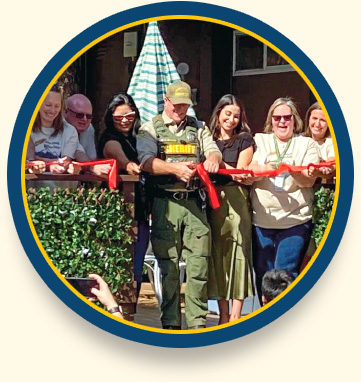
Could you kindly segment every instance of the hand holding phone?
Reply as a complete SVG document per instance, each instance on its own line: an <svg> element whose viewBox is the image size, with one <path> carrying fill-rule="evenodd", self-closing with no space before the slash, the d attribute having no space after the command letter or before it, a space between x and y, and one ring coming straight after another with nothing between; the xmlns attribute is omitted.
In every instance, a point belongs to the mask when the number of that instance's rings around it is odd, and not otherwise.
<svg viewBox="0 0 361 382"><path fill-rule="evenodd" d="M92 288L94 288L99 289L98 284L96 280L91 278L84 278L70 277L66 277L66 280L80 293L84 296L88 298L97 298L97 296L91 292Z"/></svg>
<svg viewBox="0 0 361 382"><path fill-rule="evenodd" d="M97 290L92 290L96 297L106 308L108 310L112 308L117 307L118 305L113 296L108 286L108 285L99 275L95 274L90 274L89 277L94 280L97 284L98 287Z"/></svg>

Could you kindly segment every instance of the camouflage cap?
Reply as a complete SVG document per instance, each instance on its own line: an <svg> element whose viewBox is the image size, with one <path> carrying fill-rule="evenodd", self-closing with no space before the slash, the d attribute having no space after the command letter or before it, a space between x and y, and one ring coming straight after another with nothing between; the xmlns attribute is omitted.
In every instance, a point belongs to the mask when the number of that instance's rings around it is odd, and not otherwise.
<svg viewBox="0 0 361 382"><path fill-rule="evenodd" d="M186 83L182 81L178 81L169 85L168 86L166 92L166 97L170 100L172 104L186 104L191 105L193 104L191 100L191 90L190 86Z"/></svg>

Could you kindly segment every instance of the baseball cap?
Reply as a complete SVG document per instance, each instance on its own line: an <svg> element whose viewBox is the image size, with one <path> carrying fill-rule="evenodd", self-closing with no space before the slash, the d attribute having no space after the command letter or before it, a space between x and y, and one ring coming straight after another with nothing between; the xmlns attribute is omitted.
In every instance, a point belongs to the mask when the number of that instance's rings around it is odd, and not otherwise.
<svg viewBox="0 0 361 382"><path fill-rule="evenodd" d="M191 105L193 104L191 100L191 90L190 86L186 83L182 81L178 81L168 85L166 92L166 97L170 100L172 104L186 104Z"/></svg>

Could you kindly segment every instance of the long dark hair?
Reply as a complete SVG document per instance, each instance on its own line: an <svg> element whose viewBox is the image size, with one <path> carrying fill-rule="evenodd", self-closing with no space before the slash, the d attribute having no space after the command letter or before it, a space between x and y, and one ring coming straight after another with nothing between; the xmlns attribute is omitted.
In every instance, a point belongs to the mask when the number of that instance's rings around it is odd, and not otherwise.
<svg viewBox="0 0 361 382"><path fill-rule="evenodd" d="M113 117L113 113L116 107L120 105L127 105L135 112L136 116L133 125L133 134L136 134L140 126L140 117L139 112L132 97L128 94L124 92L120 92L113 95L108 103L104 118L104 122L106 130L117 131L114 125Z"/></svg>
<svg viewBox="0 0 361 382"><path fill-rule="evenodd" d="M54 118L53 125L54 131L52 135L50 136L56 136L58 133L63 131L63 119L64 99L62 87L57 83L55 83L50 90L48 94L52 92L60 94L61 98L61 107L59 113L55 119ZM32 129L32 131L36 132L40 132L41 130L42 124L40 115L40 111L39 111L34 122Z"/></svg>
<svg viewBox="0 0 361 382"><path fill-rule="evenodd" d="M322 112L322 109L318 102L316 102L310 106L306 113L305 120L305 136L309 137L313 137L312 136L311 130L309 126L309 122L312 111L317 110L321 110ZM325 135L325 137L329 137L331 136L329 128L327 128Z"/></svg>
<svg viewBox="0 0 361 382"><path fill-rule="evenodd" d="M211 132L214 139L217 140L221 137L221 128L219 122L219 116L222 110L225 106L232 105L237 105L240 109L240 121L238 125L234 130L234 134L230 140L226 145L227 147L232 145L234 141L240 133L245 132L250 133L251 131L250 127L249 127L245 111L243 104L241 100L235 96L231 94L226 94L219 100L213 111L210 119L209 126Z"/></svg>

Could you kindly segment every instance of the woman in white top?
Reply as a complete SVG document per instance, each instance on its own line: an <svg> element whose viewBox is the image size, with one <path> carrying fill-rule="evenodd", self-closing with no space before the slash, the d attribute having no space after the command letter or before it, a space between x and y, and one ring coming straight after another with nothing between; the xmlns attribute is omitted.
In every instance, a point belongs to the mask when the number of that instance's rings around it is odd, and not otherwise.
<svg viewBox="0 0 361 382"><path fill-rule="evenodd" d="M75 128L70 125L64 126L62 117L63 101L63 97L61 89L58 85L54 85L45 98L36 117L32 130L30 139L29 148L34 146L34 152L27 157L30 159L32 154L34 159L42 160L45 162L53 162L60 158L71 161L75 157L75 153L78 143L78 136ZM54 165L51 172L60 173L64 172L64 167L59 165Z"/></svg>
<svg viewBox="0 0 361 382"><path fill-rule="evenodd" d="M61 88L57 85L54 85L45 98L36 117L32 130L29 142L27 154L27 161L33 161L38 160L46 162L53 162L61 159L65 162L71 162L75 157L75 153L78 146L78 135L76 129L72 126L63 124L62 112L63 106L63 96ZM59 162L59 164L50 165L50 172L58 174L66 172L64 171L72 172L72 167L71 169ZM62 183L57 184L48 182L42 185L53 186L62 185ZM33 185L39 185L39 181Z"/></svg>
<svg viewBox="0 0 361 382"><path fill-rule="evenodd" d="M263 275L269 270L275 268L290 271L296 277L308 245L312 229L312 218L313 186L315 179L309 175L307 169L300 173L286 172L274 177L264 177L256 178L252 186L251 197L253 212L252 222L253 226L253 260L256 276L256 284L259 297L261 296L261 286ZM295 104L290 98L279 98L272 105L269 110L263 134L255 134L256 150L249 168L253 170L269 170L278 168L281 163L296 166L305 166L311 163L319 163L319 157L315 142L310 138L299 135L302 131L303 125Z"/></svg>
<svg viewBox="0 0 361 382"><path fill-rule="evenodd" d="M310 137L315 141L321 162L335 160L335 156L333 144L326 118L322 109L318 102L316 102L310 106L306 113L305 120L305 128L306 126L305 136ZM309 174L315 177L330 179L335 175L335 165L327 166L316 169L314 167L310 167ZM303 270L313 255L317 248L316 244L314 239L311 238L308 249L303 261L300 269ZM321 184L316 182L314 188L315 192Z"/></svg>
<svg viewBox="0 0 361 382"><path fill-rule="evenodd" d="M305 124L306 128L305 136L310 137L315 141L319 154L321 162L326 161L335 160L335 156L333 144L326 118L322 109L318 102L316 102L312 105L311 105L306 114L305 120ZM328 167L323 167L319 169L310 168L310 174L313 176L317 176L325 178L329 178L335 175L335 166L330 166Z"/></svg>

